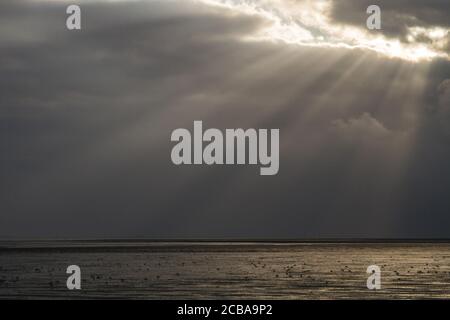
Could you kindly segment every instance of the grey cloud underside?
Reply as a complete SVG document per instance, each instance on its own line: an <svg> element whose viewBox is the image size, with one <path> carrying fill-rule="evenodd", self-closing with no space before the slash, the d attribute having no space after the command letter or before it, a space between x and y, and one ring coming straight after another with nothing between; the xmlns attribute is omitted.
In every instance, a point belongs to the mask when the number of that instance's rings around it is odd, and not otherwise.
<svg viewBox="0 0 450 320"><path fill-rule="evenodd" d="M256 31L264 22L254 17L239 15L187 1L83 4L84 30L78 33L64 30L64 4L32 4L21 1L1 1L0 20L9 22L0 32L0 237L250 237L450 237L449 209L450 167L448 95L449 63L445 61L417 64L383 58L371 53L355 50L312 48L264 42L245 42L241 37ZM245 166L239 167L173 166L170 160L170 133L178 127L191 128L194 120L203 120L205 127L230 128L281 128L280 173L272 177L260 177L258 167ZM428 23L443 24L441 17L421 16ZM411 1L423 7L425 2Z"/></svg>

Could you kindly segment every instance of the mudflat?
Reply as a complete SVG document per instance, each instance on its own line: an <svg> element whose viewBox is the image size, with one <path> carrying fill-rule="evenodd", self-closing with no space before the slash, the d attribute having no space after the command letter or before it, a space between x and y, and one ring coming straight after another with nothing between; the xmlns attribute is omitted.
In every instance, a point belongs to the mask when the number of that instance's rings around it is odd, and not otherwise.
<svg viewBox="0 0 450 320"><path fill-rule="evenodd" d="M35 298L86 299L95 298L156 299L358 299L385 299L450 298L450 243L334 243L206 242L89 241L42 241L38 242L2 241L0 245L0 298ZM66 283L67 277L66 270L69 265L77 265L81 268L82 290L67 290ZM368 290L366 286L367 276L366 270L369 265L378 265L381 269L382 290Z"/></svg>

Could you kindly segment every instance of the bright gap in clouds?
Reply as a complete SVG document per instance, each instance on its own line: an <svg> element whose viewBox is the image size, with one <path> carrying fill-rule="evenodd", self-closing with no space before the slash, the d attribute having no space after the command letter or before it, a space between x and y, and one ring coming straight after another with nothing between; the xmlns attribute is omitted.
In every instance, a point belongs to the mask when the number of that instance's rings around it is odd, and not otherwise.
<svg viewBox="0 0 450 320"><path fill-rule="evenodd" d="M256 40L281 41L290 44L296 44L305 46L332 47L369 50L391 58L399 58L413 62L428 61L437 58L450 59L449 54L444 50L448 44L450 29L438 28L409 27L408 42L403 42L399 39L388 38L376 31L370 31L365 28L366 21L361 21L361 28L339 24L330 21L330 12L333 4L331 0L196 0L209 5L216 6L235 12L257 16L268 22L268 26L250 38ZM425 43L418 40L422 35L434 41Z"/></svg>

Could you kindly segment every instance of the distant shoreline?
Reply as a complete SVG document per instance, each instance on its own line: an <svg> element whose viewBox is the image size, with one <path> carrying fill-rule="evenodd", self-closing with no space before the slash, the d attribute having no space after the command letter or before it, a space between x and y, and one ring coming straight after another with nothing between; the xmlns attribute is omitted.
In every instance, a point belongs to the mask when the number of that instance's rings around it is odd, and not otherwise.
<svg viewBox="0 0 450 320"><path fill-rule="evenodd" d="M266 239L258 238L254 239L250 238L217 238L219 239L211 238L172 238L168 239L160 238L155 239L149 238L101 238L97 239L91 238L76 238L64 239L60 238L38 239L16 239L0 238L0 243L13 242L68 242L99 242L112 243L116 242L153 243L450 243L450 238L331 238L311 239L307 238L291 239Z"/></svg>
<svg viewBox="0 0 450 320"><path fill-rule="evenodd" d="M65 240L60 239L56 240L0 240L0 250L44 250L71 249L69 250L84 249L98 250L105 249L137 249L154 248L174 248L185 249L197 247L219 247L223 248L228 247L232 248L245 247L279 247L318 245L346 245L350 246L361 245L418 245L441 244L450 244L450 239L312 239L285 240L259 239L244 239L240 240L234 239L230 240L222 239L143 239L69 239Z"/></svg>

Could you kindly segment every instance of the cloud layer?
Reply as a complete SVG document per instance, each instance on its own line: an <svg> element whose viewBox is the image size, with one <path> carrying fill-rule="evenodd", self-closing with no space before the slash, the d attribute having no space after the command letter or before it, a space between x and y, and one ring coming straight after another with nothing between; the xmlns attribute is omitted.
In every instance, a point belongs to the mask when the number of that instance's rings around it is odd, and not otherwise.
<svg viewBox="0 0 450 320"><path fill-rule="evenodd" d="M294 44L322 47L340 47L350 49L370 50L385 56L404 59L411 61L430 60L436 58L442 58L449 59L450 45L450 29L448 25L449 17L448 5L440 1L432 1L427 4L416 1L382 1L376 3L381 7L382 15L382 31L369 31L366 26L366 21L368 17L367 8L374 3L370 1L294 0L199 0L205 3L229 9L233 12L238 12L259 17L267 23L266 27L257 34L255 38L279 41Z"/></svg>
<svg viewBox="0 0 450 320"><path fill-rule="evenodd" d="M82 2L83 29L80 33L65 30L65 2L3 0L0 4L0 20L7 22L0 30L0 237L191 237L300 238L309 237L448 237L450 230L448 191L450 187L448 101L449 61L439 57L412 62L408 59L393 58L374 50L349 50L347 46L304 45L258 37L273 29L273 22L266 15L199 1L111 1ZM280 128L280 174L261 178L256 167L175 167L170 160L170 133L177 128L192 128L193 120L202 120L206 128ZM403 12L420 20L416 27L447 28L444 18L432 14L439 3L411 1L417 10L392 7L390 15ZM356 24L351 11L340 9L334 1L327 23L348 26ZM260 4L286 14L289 7L311 1L260 1ZM405 43L405 32L394 27L384 31L383 37ZM290 36L290 27L296 25L316 35L306 21L299 18L292 24L278 26Z"/></svg>

